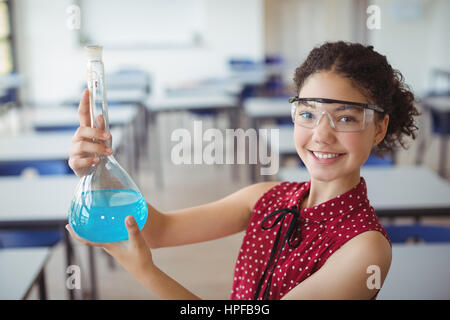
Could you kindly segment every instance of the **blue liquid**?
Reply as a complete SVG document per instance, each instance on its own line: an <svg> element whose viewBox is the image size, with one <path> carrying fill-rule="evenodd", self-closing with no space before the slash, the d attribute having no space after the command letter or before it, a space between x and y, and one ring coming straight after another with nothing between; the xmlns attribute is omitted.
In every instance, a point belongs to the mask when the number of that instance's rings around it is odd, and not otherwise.
<svg viewBox="0 0 450 320"><path fill-rule="evenodd" d="M113 189L111 190L96 190L85 193L79 198L72 201L69 215L69 223L78 236L90 241L100 243L120 241L128 239L128 233L125 224L125 218L130 215L134 217L141 231L147 219L148 211L146 201L140 193L132 190Z"/></svg>

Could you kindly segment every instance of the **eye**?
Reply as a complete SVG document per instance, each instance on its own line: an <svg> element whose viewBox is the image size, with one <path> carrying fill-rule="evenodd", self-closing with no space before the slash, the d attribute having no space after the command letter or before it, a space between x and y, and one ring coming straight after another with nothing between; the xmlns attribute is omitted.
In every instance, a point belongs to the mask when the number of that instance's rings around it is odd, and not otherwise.
<svg viewBox="0 0 450 320"><path fill-rule="evenodd" d="M350 116L344 116L340 118L339 121L340 122L354 122L357 120L354 117Z"/></svg>
<svg viewBox="0 0 450 320"><path fill-rule="evenodd" d="M309 120L313 118L313 114L310 112L302 112L298 115L301 117L307 120Z"/></svg>

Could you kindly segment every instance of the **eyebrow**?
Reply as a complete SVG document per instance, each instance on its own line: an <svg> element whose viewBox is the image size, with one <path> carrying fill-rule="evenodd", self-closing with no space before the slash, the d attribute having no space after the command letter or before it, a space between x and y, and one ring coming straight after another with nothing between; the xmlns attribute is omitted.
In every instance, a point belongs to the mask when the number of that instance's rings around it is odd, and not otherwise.
<svg viewBox="0 0 450 320"><path fill-rule="evenodd" d="M316 106L315 105L310 103L311 102L306 101L302 101L301 103L306 106L312 108L314 108L315 110ZM314 100L313 102L315 102Z"/></svg>
<svg viewBox="0 0 450 320"><path fill-rule="evenodd" d="M302 102L308 101L312 101L326 103L348 103L352 105L360 106L364 108L373 110L379 112L385 112L384 109L376 105L357 102L349 102L341 100L332 99L320 98L301 98L298 96L293 97L289 98L289 102L292 103L296 101L304 101Z"/></svg>
<svg viewBox="0 0 450 320"><path fill-rule="evenodd" d="M333 110L338 111L339 111L351 109L361 111L361 107L358 106L345 104L346 105L341 105L337 107Z"/></svg>

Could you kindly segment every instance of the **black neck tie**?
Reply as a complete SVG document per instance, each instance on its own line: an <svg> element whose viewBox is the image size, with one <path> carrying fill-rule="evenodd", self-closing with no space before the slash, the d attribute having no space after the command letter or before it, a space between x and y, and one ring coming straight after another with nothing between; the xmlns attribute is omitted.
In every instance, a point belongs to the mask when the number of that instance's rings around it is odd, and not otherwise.
<svg viewBox="0 0 450 320"><path fill-rule="evenodd" d="M301 241L300 235L298 235L298 240L294 242L295 237L298 226L300 215L297 205L296 205L291 208L285 208L274 211L262 220L261 229L268 230L274 227L275 225L280 224L269 259L263 274L259 282L254 296L254 300L258 299L265 278L269 270L271 263L277 252L278 244L280 239L285 218L288 214L292 214L293 216L283 240L275 260L271 269L266 288L264 291L262 299L264 300L268 299L273 273L283 248L287 241L291 248L297 247ZM264 226L265 222L275 216L277 216L274 222L269 226Z"/></svg>

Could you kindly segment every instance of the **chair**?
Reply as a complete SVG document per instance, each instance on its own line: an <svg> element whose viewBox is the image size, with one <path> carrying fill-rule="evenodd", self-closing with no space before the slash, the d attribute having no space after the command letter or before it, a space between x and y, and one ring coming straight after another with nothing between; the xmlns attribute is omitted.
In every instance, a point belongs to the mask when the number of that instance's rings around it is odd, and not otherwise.
<svg viewBox="0 0 450 320"><path fill-rule="evenodd" d="M284 91L285 85L283 78L283 66L284 62L282 57L275 55L271 56L270 54L265 57L265 64L266 80L263 86L264 95L268 96L277 97L281 97L285 95ZM286 101L289 97L286 97Z"/></svg>
<svg viewBox="0 0 450 320"><path fill-rule="evenodd" d="M422 106L425 112L429 114L431 121L431 133L440 137L441 143L440 149L439 170L439 174L444 178L446 174L446 165L447 161L446 157L447 153L447 139L450 132L450 72L443 70L434 70L431 77L432 80L431 89L422 100ZM422 164L425 151L426 139L422 138L419 145L416 158L416 164ZM446 82L446 86L440 89L438 85L438 80L443 80Z"/></svg>
<svg viewBox="0 0 450 320"><path fill-rule="evenodd" d="M23 77L19 74L15 73L9 73L11 74L0 75L0 104L12 103L19 104L17 90L23 85L24 81Z"/></svg>
<svg viewBox="0 0 450 320"><path fill-rule="evenodd" d="M435 243L450 242L450 227L443 226L429 225L425 225L417 223L416 224L406 225L383 225L392 243L404 243L409 241L431 243Z"/></svg>
<svg viewBox="0 0 450 320"><path fill-rule="evenodd" d="M61 241L64 236L61 231L47 230L31 230L16 229L12 230L0 231L0 248L7 248L30 247L50 247L55 245Z"/></svg>
<svg viewBox="0 0 450 320"><path fill-rule="evenodd" d="M37 171L39 175L48 175L73 174L73 172L68 165L67 161L57 160L36 160L34 161L26 161L10 162L0 163L0 176L14 176L21 175L26 169L31 168Z"/></svg>
<svg viewBox="0 0 450 320"><path fill-rule="evenodd" d="M394 165L394 161L392 157L388 156L387 156L384 158L379 157L373 153L371 153L369 157L363 166L390 166Z"/></svg>
<svg viewBox="0 0 450 320"><path fill-rule="evenodd" d="M34 127L34 131L39 132L44 132L42 133L49 132L70 132L75 133L75 132L78 128L78 126L60 126L54 125L56 126L47 126L43 127L37 126Z"/></svg>

